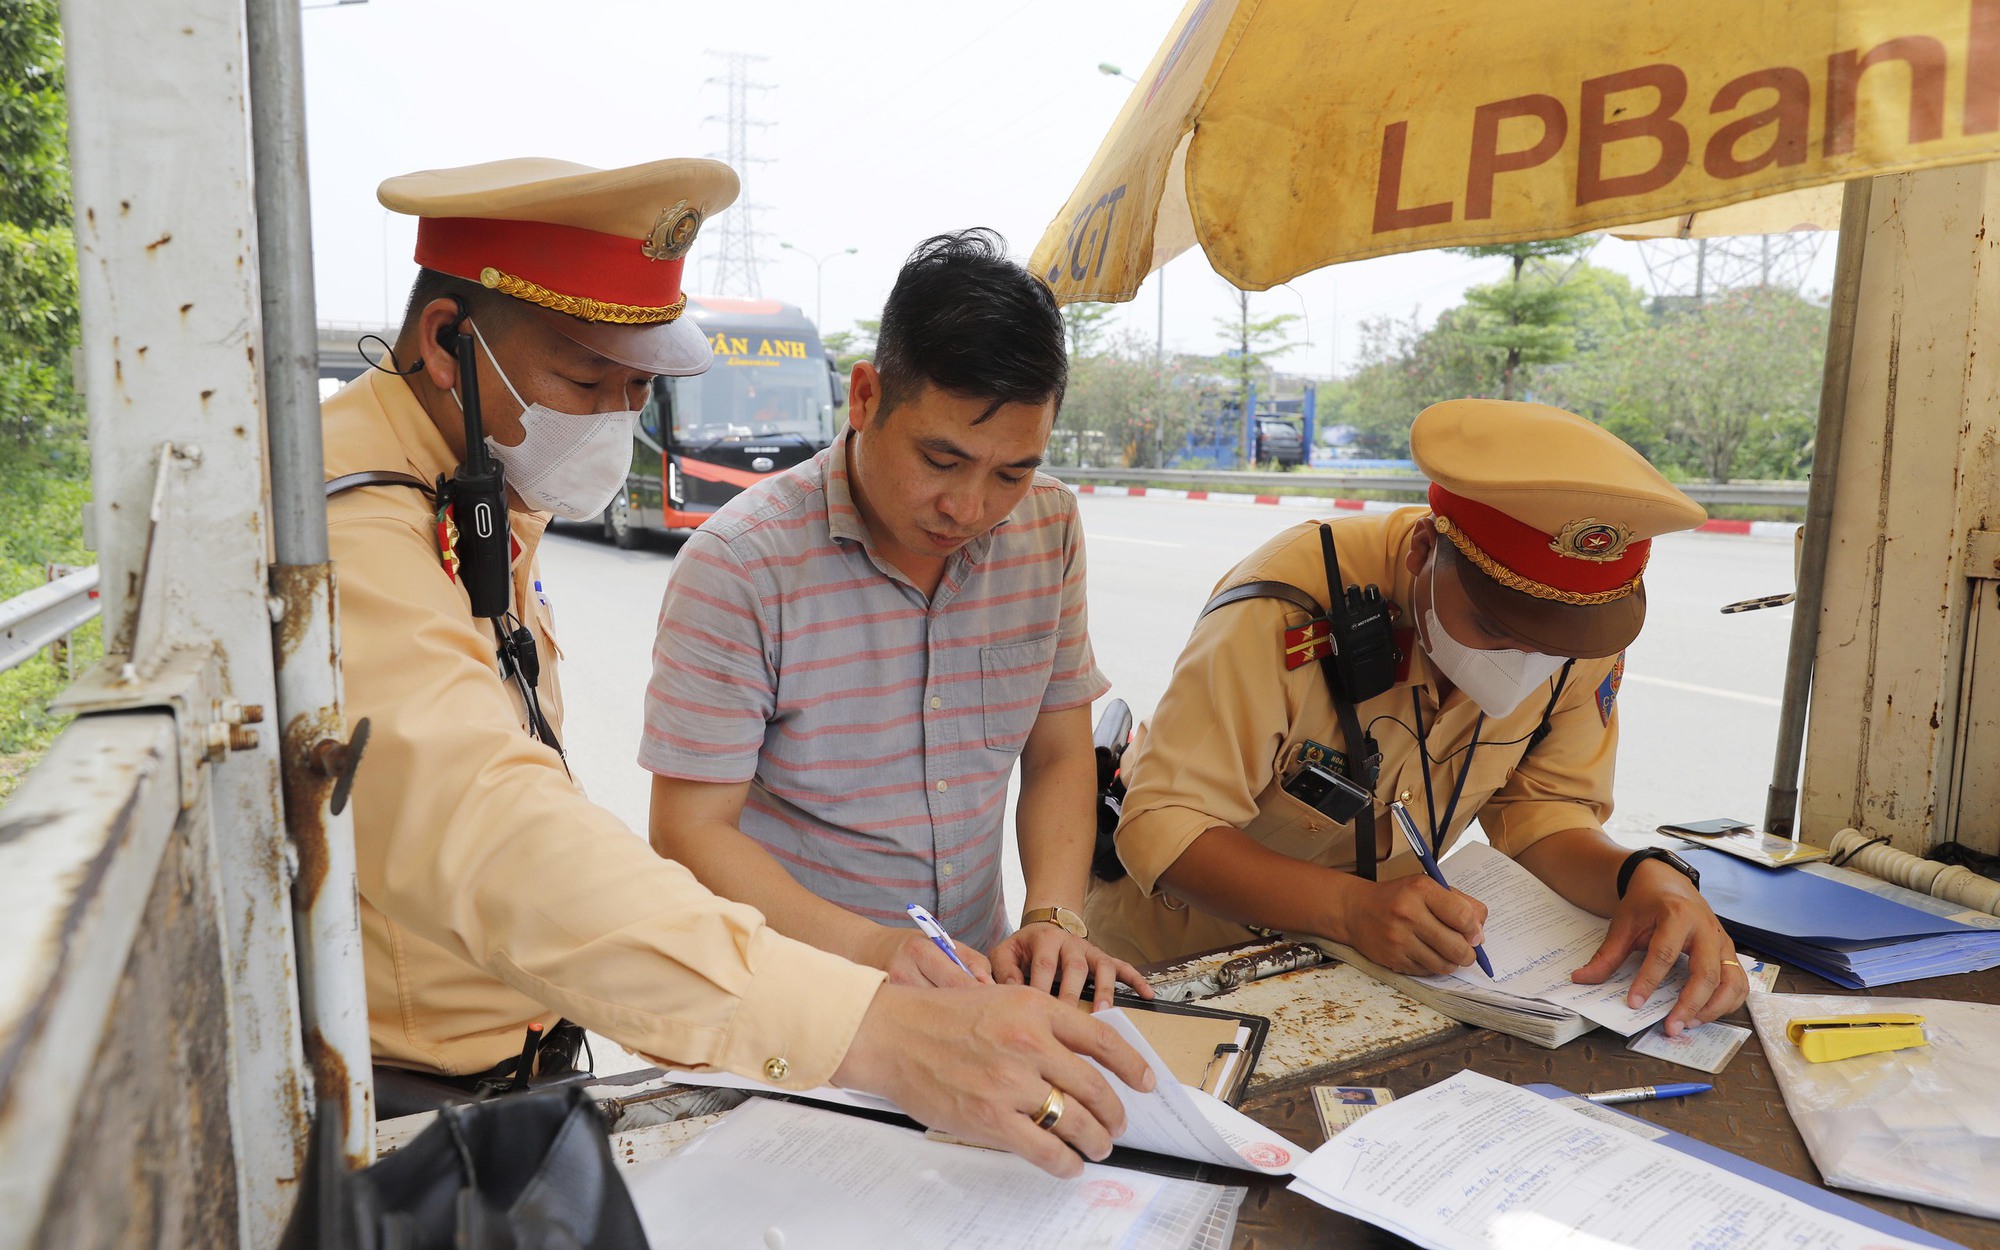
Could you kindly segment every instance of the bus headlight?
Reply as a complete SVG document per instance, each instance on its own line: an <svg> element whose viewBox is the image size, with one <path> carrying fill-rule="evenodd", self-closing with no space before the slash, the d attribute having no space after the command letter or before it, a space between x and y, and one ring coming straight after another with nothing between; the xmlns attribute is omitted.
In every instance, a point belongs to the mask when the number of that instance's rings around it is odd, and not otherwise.
<svg viewBox="0 0 2000 1250"><path fill-rule="evenodd" d="M669 461L667 468L668 473L667 484L667 499L669 507L677 511L684 510L685 498L681 471L678 464Z"/></svg>

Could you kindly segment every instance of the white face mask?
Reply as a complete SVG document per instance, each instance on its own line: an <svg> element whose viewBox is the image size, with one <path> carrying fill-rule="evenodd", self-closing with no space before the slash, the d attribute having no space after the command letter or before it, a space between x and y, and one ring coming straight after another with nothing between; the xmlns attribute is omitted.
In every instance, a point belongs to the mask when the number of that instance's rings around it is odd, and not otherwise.
<svg viewBox="0 0 2000 1250"><path fill-rule="evenodd" d="M505 468L507 483L532 510L549 512L570 520L587 520L598 515L625 486L631 462L633 433L640 412L636 410L586 414L564 414L539 403L527 405L502 370L475 322L471 328L510 394L522 408L523 441L509 448L488 435L484 443Z"/></svg>
<svg viewBox="0 0 2000 1250"><path fill-rule="evenodd" d="M1517 650L1486 650L1469 647L1452 637L1435 612L1433 604L1422 611L1423 643L1431 661L1490 717L1503 717L1514 710L1528 695L1560 669L1565 662L1564 658ZM1436 572L1434 552L1431 570L1434 601Z"/></svg>

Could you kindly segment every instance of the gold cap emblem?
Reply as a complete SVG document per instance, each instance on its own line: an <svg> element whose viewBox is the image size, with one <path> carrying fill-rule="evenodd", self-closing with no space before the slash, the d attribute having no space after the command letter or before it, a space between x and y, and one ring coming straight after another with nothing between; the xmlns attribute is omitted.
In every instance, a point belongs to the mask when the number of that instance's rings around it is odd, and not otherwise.
<svg viewBox="0 0 2000 1250"><path fill-rule="evenodd" d="M1551 549L1563 556L1594 562L1610 562L1622 558L1634 537L1632 528L1616 522L1604 522L1594 518L1584 518L1569 522L1550 542Z"/></svg>
<svg viewBox="0 0 2000 1250"><path fill-rule="evenodd" d="M671 207L663 210L642 247L642 254L653 260L676 260L685 257L693 243L703 220L701 210L690 207L687 199L682 199Z"/></svg>

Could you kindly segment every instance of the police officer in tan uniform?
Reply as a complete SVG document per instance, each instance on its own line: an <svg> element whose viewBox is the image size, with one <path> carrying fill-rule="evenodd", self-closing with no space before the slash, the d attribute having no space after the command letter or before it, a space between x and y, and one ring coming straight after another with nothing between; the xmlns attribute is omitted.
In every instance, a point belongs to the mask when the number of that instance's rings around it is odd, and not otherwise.
<svg viewBox="0 0 2000 1250"><path fill-rule="evenodd" d="M1472 964L1486 914L1479 901L1435 886L1387 817L1387 804L1402 799L1428 840L1448 848L1476 816L1492 843L1572 902L1613 920L1606 942L1576 977L1602 982L1637 948L1647 952L1629 1001L1642 1003L1685 952L1691 974L1667 1021L1670 1033L1716 1018L1742 1003L1748 979L1686 864L1664 851L1629 852L1608 839L1622 653L1644 622L1643 571L1653 536L1698 526L1706 514L1621 441L1590 422L1542 404L1460 399L1427 408L1411 429L1412 455L1432 481L1429 505L1331 522L1342 586L1379 587L1388 637L1382 687L1355 704L1346 734L1326 671L1328 583L1320 523L1305 523L1272 538L1225 577L1185 649L1147 731L1125 756L1126 797L1115 845L1128 877L1093 884L1087 920L1106 951L1138 962L1173 958L1278 930L1325 935L1400 973L1439 974ZM1357 784L1349 821L1331 819L1327 771ZM1313 608L1266 593L1222 593L1260 581L1300 588ZM1372 866L1354 830L1372 823L1376 837Z"/></svg>
<svg viewBox="0 0 2000 1250"><path fill-rule="evenodd" d="M883 985L883 975L776 934L754 909L716 897L579 791L561 753L560 641L535 560L549 515L591 517L626 483L633 421L655 375L700 373L710 362L706 339L682 313L681 268L702 222L735 198L737 178L718 162L676 159L606 172L550 160L516 160L391 178L378 193L387 208L420 216L416 258L422 269L388 369L369 373L324 404L323 425L348 716L374 730L352 793L371 1032L377 1064L473 1083L514 1074L519 1057L565 1018L671 1066L724 1070L793 1090L833 1082L886 1094L922 1121L1014 1150L1062 1175L1107 1152L1124 1112L1085 1054L1140 1086L1151 1086L1143 1062L1100 1021L1025 987L932 991ZM511 512L503 616L474 616L458 536L477 519L440 506L435 491L468 460L460 359L474 360L486 445L504 469Z"/></svg>

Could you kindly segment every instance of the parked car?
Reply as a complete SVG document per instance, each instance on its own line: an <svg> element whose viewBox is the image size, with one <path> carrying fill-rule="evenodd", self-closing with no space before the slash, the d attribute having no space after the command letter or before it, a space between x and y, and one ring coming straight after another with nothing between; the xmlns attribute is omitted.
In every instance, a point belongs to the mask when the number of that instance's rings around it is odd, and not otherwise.
<svg viewBox="0 0 2000 1250"><path fill-rule="evenodd" d="M1255 458L1258 463L1276 462L1281 468L1300 466L1306 461L1301 430L1298 426L1282 419L1258 418L1255 445Z"/></svg>

